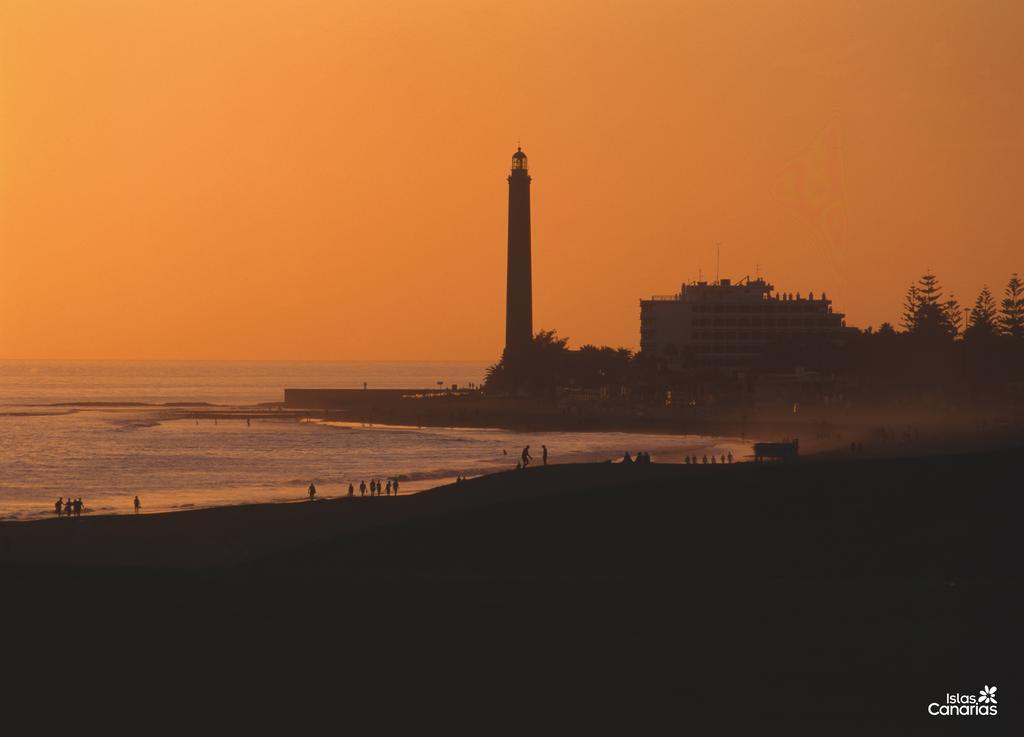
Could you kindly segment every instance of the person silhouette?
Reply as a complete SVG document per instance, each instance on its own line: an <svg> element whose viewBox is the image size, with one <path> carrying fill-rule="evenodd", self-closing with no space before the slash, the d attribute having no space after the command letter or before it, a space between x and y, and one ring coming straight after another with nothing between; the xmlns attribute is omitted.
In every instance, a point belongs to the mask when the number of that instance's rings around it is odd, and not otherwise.
<svg viewBox="0 0 1024 737"><path fill-rule="evenodd" d="M399 480L395 478L393 486L394 495L397 496L399 491Z"/></svg>
<svg viewBox="0 0 1024 737"><path fill-rule="evenodd" d="M712 465L716 464L716 457L713 453L711 456L711 463Z"/></svg>
<svg viewBox="0 0 1024 737"><path fill-rule="evenodd" d="M138 514L141 506L140 500L137 494L133 501L134 510L135 514Z"/></svg>
<svg viewBox="0 0 1024 737"><path fill-rule="evenodd" d="M314 500L316 493L316 489L315 484L311 482L308 488L308 494L310 501Z"/></svg>
<svg viewBox="0 0 1024 737"><path fill-rule="evenodd" d="M728 462L729 464L733 463L733 455L731 450L730 450L727 455Z"/></svg>
<svg viewBox="0 0 1024 737"><path fill-rule="evenodd" d="M392 483L389 479L386 485L386 495L390 497L392 490Z"/></svg>
<svg viewBox="0 0 1024 737"><path fill-rule="evenodd" d="M542 464L546 467L548 460L548 450L546 445L542 445Z"/></svg>
<svg viewBox="0 0 1024 737"><path fill-rule="evenodd" d="M56 501L54 506L57 517L61 516L63 505L63 501L62 497Z"/></svg>
<svg viewBox="0 0 1024 737"><path fill-rule="evenodd" d="M633 460L629 452L627 451L626 451L623 456L622 463L627 464L632 464Z"/></svg>
<svg viewBox="0 0 1024 737"><path fill-rule="evenodd" d="M352 483L350 482L348 486L348 497L353 497L354 495L354 487Z"/></svg>
<svg viewBox="0 0 1024 737"><path fill-rule="evenodd" d="M74 513L76 518L80 517L82 511L83 503L81 497L75 499L73 503Z"/></svg>
<svg viewBox="0 0 1024 737"><path fill-rule="evenodd" d="M526 445L522 450L521 459L522 465L524 469L528 467L529 463L532 458L529 452L530 446Z"/></svg>
<svg viewBox="0 0 1024 737"><path fill-rule="evenodd" d="M704 454L702 460L702 464L706 464L708 463L708 459L707 454Z"/></svg>
<svg viewBox="0 0 1024 737"><path fill-rule="evenodd" d="M365 497L367 488L365 480L362 480L359 488L360 490L360 495L361 497Z"/></svg>

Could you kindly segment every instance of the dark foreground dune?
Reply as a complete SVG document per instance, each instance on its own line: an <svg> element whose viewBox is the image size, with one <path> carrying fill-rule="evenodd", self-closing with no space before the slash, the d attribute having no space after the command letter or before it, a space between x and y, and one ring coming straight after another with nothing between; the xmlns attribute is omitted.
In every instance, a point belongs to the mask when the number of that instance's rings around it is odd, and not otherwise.
<svg viewBox="0 0 1024 737"><path fill-rule="evenodd" d="M76 669L99 660L141 677L187 672L189 684L205 677L238 686L245 679L298 681L315 676L318 689L439 689L461 699L475 686L512 715L528 714L542 694L565 709L570 693L586 693L582 715L597 719L624 710L635 734L647 718L675 713L678 728L708 719L746 722L751 728L795 723L820 726L823 734L1006 733L1024 685L1020 672L1023 604L1021 449L972 455L707 467L568 465L499 474L407 497L223 508L179 513L0 525L4 632L20 633L6 648L7 663ZM940 720L926 715L926 705L950 692L973 692L996 681L1007 704L998 720ZM62 633L71 629L87 633L70 651Z"/></svg>

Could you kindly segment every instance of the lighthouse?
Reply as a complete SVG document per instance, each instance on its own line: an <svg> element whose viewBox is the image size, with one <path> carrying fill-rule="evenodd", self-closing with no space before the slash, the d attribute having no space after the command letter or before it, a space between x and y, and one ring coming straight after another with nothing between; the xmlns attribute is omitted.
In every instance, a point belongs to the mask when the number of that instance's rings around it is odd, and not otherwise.
<svg viewBox="0 0 1024 737"><path fill-rule="evenodd" d="M511 171L508 177L509 190L508 203L508 244L506 310L506 331L505 354L507 359L514 360L522 356L528 351L532 338L532 278L531 255L530 192L531 179L528 173L527 157L520 147L513 155Z"/></svg>

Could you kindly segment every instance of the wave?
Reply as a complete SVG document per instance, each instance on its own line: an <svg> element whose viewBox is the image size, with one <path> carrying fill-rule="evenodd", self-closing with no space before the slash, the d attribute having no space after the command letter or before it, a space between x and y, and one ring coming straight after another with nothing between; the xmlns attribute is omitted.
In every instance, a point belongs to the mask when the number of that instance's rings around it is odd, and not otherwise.
<svg viewBox="0 0 1024 737"><path fill-rule="evenodd" d="M74 414L80 411L76 409L68 409L63 411L16 411L0 412L0 417L39 417L60 416Z"/></svg>
<svg viewBox="0 0 1024 737"><path fill-rule="evenodd" d="M74 402L56 402L45 406L63 407L70 406L97 407L150 407L159 405L147 402L129 401L78 401Z"/></svg>
<svg viewBox="0 0 1024 737"><path fill-rule="evenodd" d="M476 466L478 467L443 468L412 472L401 474L397 477L400 481L419 481L440 480L460 476L478 476L495 473L505 470L513 470L513 465L507 468L500 466Z"/></svg>
<svg viewBox="0 0 1024 737"><path fill-rule="evenodd" d="M369 481L373 479L389 480L396 479L402 482L428 481L449 479L459 476L477 476L494 473L506 470L512 470L514 466L477 465L455 468L438 468L404 472L396 474L375 472L362 474L356 473L343 478L330 477L312 478L314 484L340 484L344 486L351 482L357 485L361 481ZM289 479L280 485L303 487L309 484L312 479Z"/></svg>
<svg viewBox="0 0 1024 737"><path fill-rule="evenodd" d="M115 419L107 421L118 431L128 431L153 427L163 424L158 420L128 419Z"/></svg>

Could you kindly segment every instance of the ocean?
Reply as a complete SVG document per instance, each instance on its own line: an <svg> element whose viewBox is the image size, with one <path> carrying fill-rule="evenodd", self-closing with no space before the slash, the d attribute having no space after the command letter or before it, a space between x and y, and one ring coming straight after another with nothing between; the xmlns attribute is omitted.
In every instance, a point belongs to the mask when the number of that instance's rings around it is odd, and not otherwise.
<svg viewBox="0 0 1024 737"><path fill-rule="evenodd" d="M174 404L199 402L224 407L247 407L281 401L286 387L377 388L432 388L483 382L486 362L375 362L0 361L0 519L23 520L52 516L57 497L82 497L87 514L131 513L134 495L139 495L144 513L212 506L304 500L309 482L316 483L319 498L347 494L347 484L375 478L400 478L402 494L449 482L459 475L473 476L514 467L521 450L528 443L538 462L542 445L548 446L551 463L619 459L625 451L647 450L655 461L679 461L684 454L727 453L742 457L750 453L750 442L737 439L608 432L520 432L480 428L421 428L378 426L277 417L269 407L245 412L248 417L211 419L209 406L190 413Z"/></svg>

